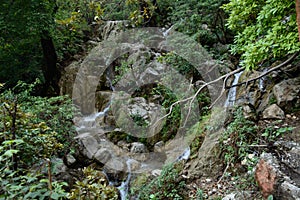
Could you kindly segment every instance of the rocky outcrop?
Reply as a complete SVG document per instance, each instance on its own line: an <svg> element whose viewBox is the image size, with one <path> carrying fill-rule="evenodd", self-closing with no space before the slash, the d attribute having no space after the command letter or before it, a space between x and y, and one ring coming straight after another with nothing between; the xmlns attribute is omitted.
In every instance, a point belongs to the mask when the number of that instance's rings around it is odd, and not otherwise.
<svg viewBox="0 0 300 200"><path fill-rule="evenodd" d="M98 30L100 38L103 40L106 40L110 38L111 37L115 36L129 26L129 21L119 20L117 21L108 21L103 24L105 25L100 26L99 30Z"/></svg>
<svg viewBox="0 0 300 200"><path fill-rule="evenodd" d="M277 105L275 104L273 104L271 105L264 110L262 114L263 119L283 119L285 118L285 114L283 110Z"/></svg>
<svg viewBox="0 0 300 200"><path fill-rule="evenodd" d="M300 164L299 160L300 156L300 148L299 144L293 144L291 145L286 142L282 142L284 143L278 144L280 148L284 148L287 152L283 154L278 159L276 156L269 153L263 153L259 162L256 168L255 177L264 197L266 198L270 195L274 195L275 199L296 200L300 200L300 174L299 176L300 168ZM286 149L291 146L293 146L290 150Z"/></svg>
<svg viewBox="0 0 300 200"><path fill-rule="evenodd" d="M278 105L285 111L292 111L293 108L295 108L295 105L300 104L300 97L299 99L300 91L300 77L295 78L286 80L285 80L279 83L274 86L273 91L274 94Z"/></svg>
<svg viewBox="0 0 300 200"><path fill-rule="evenodd" d="M75 61L65 68L62 74L62 76L59 82L60 90L60 94L63 95L67 95L65 94L72 96L73 89L73 85L75 81L76 77L78 71L80 66L80 62L79 61Z"/></svg>

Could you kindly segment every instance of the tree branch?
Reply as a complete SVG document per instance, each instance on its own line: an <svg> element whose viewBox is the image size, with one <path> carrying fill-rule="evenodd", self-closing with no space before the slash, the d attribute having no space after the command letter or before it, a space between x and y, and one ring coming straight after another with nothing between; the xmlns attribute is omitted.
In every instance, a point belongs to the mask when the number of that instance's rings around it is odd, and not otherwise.
<svg viewBox="0 0 300 200"><path fill-rule="evenodd" d="M239 68L218 78L209 82L204 82L204 83L197 91L194 95L184 99L177 101L172 104L171 104L169 112L165 115L157 120L154 124L153 126L154 126L160 121L167 117L171 114L173 109L175 105L191 100L189 107L188 115L187 116L185 120L184 127L187 122L188 117L190 114L191 110L191 106L193 102L199 93L206 87L221 80L237 73L245 69L243 68Z"/></svg>
<svg viewBox="0 0 300 200"><path fill-rule="evenodd" d="M256 77L251 79L234 85L228 86L225 88L228 89L234 87L240 86L244 84L247 84L263 77L267 75L273 71L277 70L293 61L299 53L300 52L297 52L292 55L292 56L282 63L276 66Z"/></svg>

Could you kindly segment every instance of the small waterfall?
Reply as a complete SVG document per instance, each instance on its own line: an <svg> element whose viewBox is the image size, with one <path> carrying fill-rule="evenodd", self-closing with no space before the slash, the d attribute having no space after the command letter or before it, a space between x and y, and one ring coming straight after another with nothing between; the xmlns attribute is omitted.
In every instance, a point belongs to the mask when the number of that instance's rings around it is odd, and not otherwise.
<svg viewBox="0 0 300 200"><path fill-rule="evenodd" d="M183 154L179 156L176 160L176 162L178 162L184 160L188 160L188 159L190 156L191 150L190 152L190 147L187 147L183 153Z"/></svg>
<svg viewBox="0 0 300 200"><path fill-rule="evenodd" d="M264 92L265 90L265 86L266 76L265 76L259 79L259 88L261 92ZM264 73L268 71L270 69L266 68L261 72Z"/></svg>
<svg viewBox="0 0 300 200"><path fill-rule="evenodd" d="M91 130L92 129L97 128L97 118L102 117L106 115L110 108L110 101L107 106L102 111L95 113L92 114L87 116L82 117L78 123L76 129L78 133L83 132L87 130Z"/></svg>
<svg viewBox="0 0 300 200"><path fill-rule="evenodd" d="M174 25L173 25L166 30L163 29L163 35L164 37L168 36L171 30L173 29Z"/></svg>
<svg viewBox="0 0 300 200"><path fill-rule="evenodd" d="M231 87L228 93L228 95L224 105L224 107L230 107L234 106L236 99L236 95L237 87ZM233 75L235 76L233 83L231 84L234 85L238 84L239 79L241 75L244 72L242 71Z"/></svg>
<svg viewBox="0 0 300 200"><path fill-rule="evenodd" d="M113 83L109 74L114 74L112 73L112 69L110 66L109 70L107 70L106 74L106 78L109 84L110 89L113 91L115 91L115 89L113 85Z"/></svg>
<svg viewBox="0 0 300 200"><path fill-rule="evenodd" d="M119 190L121 198L121 200L126 200L127 194L128 196L129 185L131 177L131 165L130 165L132 160L130 159L129 158L126 162L128 171L128 174L126 180L122 182L120 186L117 189Z"/></svg>

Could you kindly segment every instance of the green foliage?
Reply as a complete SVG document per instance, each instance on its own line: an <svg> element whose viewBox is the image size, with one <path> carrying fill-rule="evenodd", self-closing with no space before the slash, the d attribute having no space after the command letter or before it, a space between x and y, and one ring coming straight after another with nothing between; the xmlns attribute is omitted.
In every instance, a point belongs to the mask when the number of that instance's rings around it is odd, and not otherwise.
<svg viewBox="0 0 300 200"><path fill-rule="evenodd" d="M300 46L298 39L297 25L296 21L295 2L287 0L280 1L272 0L263 1L261 0L232 0L227 4L222 6L229 14L227 26L238 34L235 37L234 44L230 50L235 54L241 54L242 63L241 64L248 69L257 69L265 60L276 59L280 58L284 56L298 51Z"/></svg>
<svg viewBox="0 0 300 200"><path fill-rule="evenodd" d="M176 133L179 127L178 126L180 123L181 118L181 114L180 105L176 104L173 108L171 113L167 116L165 125L162 129L161 132L161 136L160 140L166 141L172 138L170 137L177 135L173 133ZM179 99L181 97L176 97L172 91L162 85L158 85L157 87L153 88L153 89L150 95L158 95L162 97L163 97L163 102L161 102L163 107L166 109L166 113L169 113L171 105Z"/></svg>
<svg viewBox="0 0 300 200"><path fill-rule="evenodd" d="M154 14L156 7L152 0L126 0L126 4L131 11L129 17L129 19L134 25L139 26L147 24L151 19Z"/></svg>
<svg viewBox="0 0 300 200"><path fill-rule="evenodd" d="M143 187L137 189L141 189L139 192L139 199L143 200L144 199L163 200L161 199L174 200L178 200L183 199L183 194L185 186L185 182L180 180L179 178L179 174L182 169L182 166L178 165L171 164L164 167L160 176L153 180L148 184Z"/></svg>
<svg viewBox="0 0 300 200"><path fill-rule="evenodd" d="M49 180L44 178L43 179L44 175L31 172L26 172L22 171L17 173L24 173L23 175L17 176L16 173L18 172L5 169L7 170L1 171L1 178L0 176L1 183L1 187L2 191L1 192L0 199L31 199L29 200L38 199L45 200L50 198L56 200L63 199L67 194L63 187L68 185L64 182L52 182L52 188L51 190L48 188Z"/></svg>
<svg viewBox="0 0 300 200"><path fill-rule="evenodd" d="M67 183L52 181L50 177L55 173L51 167L51 159L55 156L62 155L65 151L69 151L69 142L73 135L74 131L71 127L73 110L70 101L67 97L58 97L49 99L38 97L34 97L30 95L34 87L33 85L29 85L20 83L11 90L6 90L0 94L0 177L2 198L15 199L47 199L51 196L52 199L59 199L67 195L63 188ZM42 170L48 168L47 174Z"/></svg>
<svg viewBox="0 0 300 200"><path fill-rule="evenodd" d="M199 189L197 189L196 195L196 199L199 200L204 200L204 197L203 190Z"/></svg>
<svg viewBox="0 0 300 200"><path fill-rule="evenodd" d="M90 166L85 168L84 167L83 172L84 176L82 180L78 181L76 181L76 183L68 196L69 199L73 200L77 199L84 200L118 200L118 190L112 186L109 186L106 177L103 173L99 171L94 169L94 168Z"/></svg>
<svg viewBox="0 0 300 200"><path fill-rule="evenodd" d="M280 128L275 126L275 127L271 125L267 127L266 128L262 134L261 135L264 139L265 141L272 142L276 140L277 138L281 136L285 133L292 131L295 128L291 127L280 127Z"/></svg>
<svg viewBox="0 0 300 200"><path fill-rule="evenodd" d="M83 45L86 40L92 35L92 27L97 24L101 23L104 10L100 2L92 0L83 0L75 1L69 0L67 1L57 0L57 5L58 9L56 13L55 18L56 25L55 34L53 34L57 50L58 56L60 61L70 57L75 54L83 51Z"/></svg>
<svg viewBox="0 0 300 200"><path fill-rule="evenodd" d="M224 22L226 17L225 13L220 9L220 6L229 1L225 0L220 1L216 0L211 1L195 0L189 1L180 0L176 1L173 1L170 6L171 8L168 18L173 25L174 23L177 30L193 37L193 38L204 46L209 46L210 49L214 43L220 42L224 44L230 42L231 35L225 26Z"/></svg>
<svg viewBox="0 0 300 200"><path fill-rule="evenodd" d="M31 83L37 77L43 77L40 70L42 63L42 50L40 44L40 38L43 33L43 31L48 30L54 25L53 16L55 4L53 0L18 0L14 1L8 0L10 1L1 1L0 6L0 77L1 81L6 82L8 86L14 85L19 80L23 80Z"/></svg>
<svg viewBox="0 0 300 200"><path fill-rule="evenodd" d="M226 130L223 134L221 141L221 148L224 155L224 160L227 165L233 164L238 162L248 157L249 153L251 153L249 145L257 144L258 136L256 135L257 131L257 126L251 121L245 119L243 115L242 108L238 108L234 113L234 121L230 123ZM254 162L250 164L255 164Z"/></svg>

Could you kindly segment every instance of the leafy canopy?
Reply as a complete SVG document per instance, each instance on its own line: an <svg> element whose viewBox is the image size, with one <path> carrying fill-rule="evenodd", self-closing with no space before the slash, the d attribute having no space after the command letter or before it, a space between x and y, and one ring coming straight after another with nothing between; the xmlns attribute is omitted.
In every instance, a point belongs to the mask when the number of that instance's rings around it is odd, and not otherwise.
<svg viewBox="0 0 300 200"><path fill-rule="evenodd" d="M241 54L242 61L240 64L248 69L256 69L267 60L278 59L286 55L299 51L300 44L298 41L298 36L296 18L295 5L295 1L285 0L280 1L272 0L231 0L229 3L222 6L230 15L227 22L227 26L232 30L236 32L236 35L231 50L235 54Z"/></svg>

